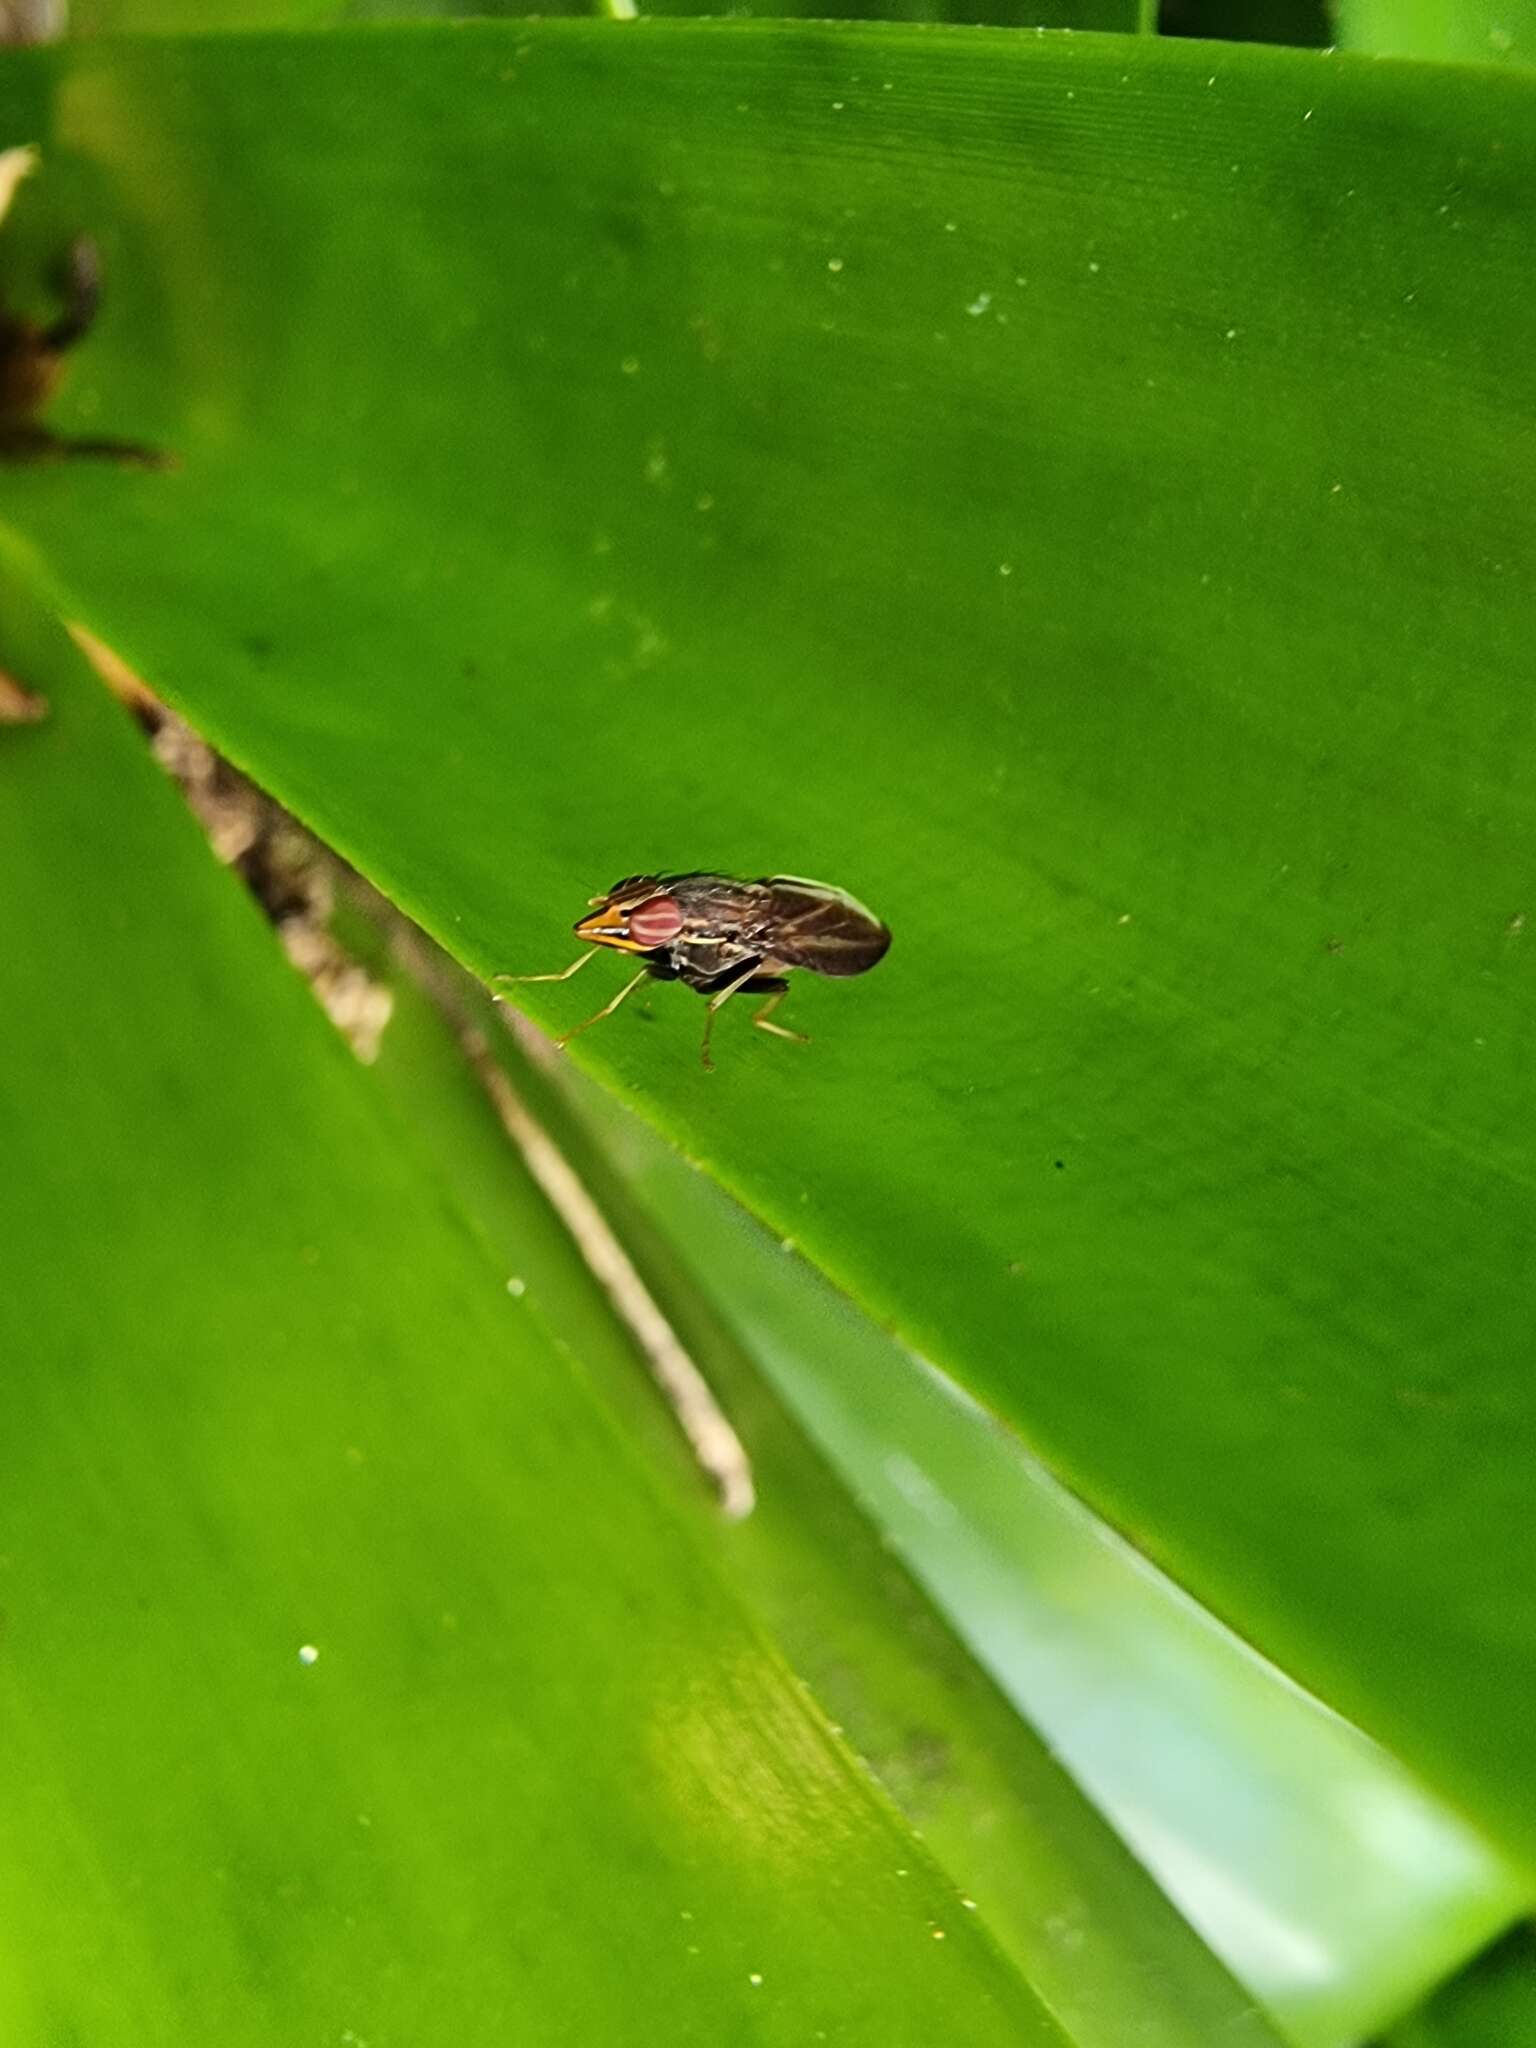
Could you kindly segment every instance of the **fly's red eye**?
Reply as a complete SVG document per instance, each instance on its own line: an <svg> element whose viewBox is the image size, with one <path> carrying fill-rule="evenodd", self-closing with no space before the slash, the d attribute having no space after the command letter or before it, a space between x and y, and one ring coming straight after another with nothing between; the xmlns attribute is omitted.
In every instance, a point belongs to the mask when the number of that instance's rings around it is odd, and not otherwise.
<svg viewBox="0 0 1536 2048"><path fill-rule="evenodd" d="M683 928L684 918L677 901L665 895L648 899L631 912L628 921L630 938L640 946L647 949L661 946L676 938Z"/></svg>

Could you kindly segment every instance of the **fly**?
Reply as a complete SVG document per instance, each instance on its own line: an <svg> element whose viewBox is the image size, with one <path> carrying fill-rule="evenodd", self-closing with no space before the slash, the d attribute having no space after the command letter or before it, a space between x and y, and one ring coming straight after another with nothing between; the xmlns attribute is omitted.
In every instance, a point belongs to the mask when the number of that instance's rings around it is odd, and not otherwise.
<svg viewBox="0 0 1536 2048"><path fill-rule="evenodd" d="M838 979L865 973L884 957L892 938L886 926L847 892L827 884L787 875L748 881L710 872L627 877L590 902L589 911L573 929L592 948L559 973L523 976L497 975L497 983L564 982L604 947L631 955L643 964L608 1003L557 1041L561 1045L613 1013L646 979L678 980L709 999L700 1056L711 1070L710 1039L716 1014L731 997L744 993L764 998L751 1019L758 1029L803 1044L806 1036L772 1020L789 987L785 975L798 968Z"/></svg>

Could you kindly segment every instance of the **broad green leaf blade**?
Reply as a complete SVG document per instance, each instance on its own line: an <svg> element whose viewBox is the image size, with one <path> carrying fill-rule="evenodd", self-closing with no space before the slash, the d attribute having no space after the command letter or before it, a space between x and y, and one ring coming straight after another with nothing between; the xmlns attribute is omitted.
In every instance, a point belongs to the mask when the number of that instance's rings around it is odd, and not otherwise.
<svg viewBox="0 0 1536 2048"><path fill-rule="evenodd" d="M1415 2015L1385 2037L1379 2048L1536 2048L1536 1941L1528 1927L1498 1946Z"/></svg>
<svg viewBox="0 0 1536 2048"><path fill-rule="evenodd" d="M76 34L303 28L407 19L454 20L560 15L593 17L610 11L600 0L486 0L351 0L74 0L70 21ZM705 15L726 12L737 18L758 15L772 18L808 14L816 18L860 18L922 22L982 22L1012 26L1136 31L1148 0L737 0L728 8L701 0L654 0L642 10L647 15Z"/></svg>
<svg viewBox="0 0 1536 2048"><path fill-rule="evenodd" d="M1081 2048L1276 2048L1280 2037L1162 1895L1041 1742L988 1680L851 1501L733 1334L711 1296L735 1271L717 1239L668 1241L634 1200L565 1098L492 1028L517 1089L591 1189L749 1445L757 1492L755 1512L739 1523L721 1517L607 1301L510 1147L446 1026L407 980L374 1073L487 1238L518 1261L509 1281L577 1359L657 1467L672 1474L679 1502L745 1602L763 1620L851 1744L878 1775L989 1928Z"/></svg>
<svg viewBox="0 0 1536 2048"><path fill-rule="evenodd" d="M1317 2048L1361 2039L1411 2005L1531 1906L1531 1885L1377 1747L1268 1666L1070 1497L962 1394L872 1325L651 1133L594 1091L589 1113L751 1351L954 1626L1238 1978L1249 1985L1295 2041Z"/></svg>
<svg viewBox="0 0 1536 2048"><path fill-rule="evenodd" d="M262 28L314 28L334 25L344 17L348 0L70 0L68 24L70 34L82 37L134 32L181 33L199 30L246 30Z"/></svg>
<svg viewBox="0 0 1536 2048"><path fill-rule="evenodd" d="M343 18L348 0L70 0L67 31L76 38L129 33L184 33L209 30L306 29L333 26Z"/></svg>
<svg viewBox="0 0 1536 2048"><path fill-rule="evenodd" d="M1342 47L1385 54L1451 60L1536 62L1536 0L1334 0L1337 39Z"/></svg>
<svg viewBox="0 0 1536 2048"><path fill-rule="evenodd" d="M786 1015L817 1043L790 1049L726 1019L719 1075L697 1067L698 1004L672 987L584 1038L578 1052L864 1302L1016 1424L1059 1474L1259 1646L1529 1851L1536 1839L1528 1701L1536 1659L1536 1557L1522 1541L1532 1463L1530 1160L1533 563L1536 89L1524 76L1137 40L640 22L83 47L18 55L5 68L10 126L49 152L15 248L90 225L103 239L114 306L57 418L173 445L184 467L170 478L57 468L7 479L17 549L220 741L480 970L560 968L590 891L645 864L819 873L868 897L896 928L892 957L866 982L798 986ZM568 1024L620 984L617 965L528 1000Z"/></svg>
<svg viewBox="0 0 1536 2048"><path fill-rule="evenodd" d="M0 887L6 1056L0 1075L3 1401L0 1907L6 1929L0 2032L18 2048L75 2039L114 2043L514 2039L527 2044L897 2042L1060 2043L1062 2036L818 1719L801 1688L743 1617L456 1204L431 1178L104 694L8 591L0 599L3 662L54 698L50 726L0 734Z"/></svg>

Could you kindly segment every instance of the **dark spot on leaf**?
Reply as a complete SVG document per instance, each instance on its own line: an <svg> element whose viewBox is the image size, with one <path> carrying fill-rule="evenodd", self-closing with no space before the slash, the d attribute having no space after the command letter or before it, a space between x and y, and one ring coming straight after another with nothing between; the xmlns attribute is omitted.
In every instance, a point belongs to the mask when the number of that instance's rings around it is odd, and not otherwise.
<svg viewBox="0 0 1536 2048"><path fill-rule="evenodd" d="M630 207L614 207L606 213L603 224L609 239L618 247L628 252L638 251L644 244L647 235L643 219L638 210Z"/></svg>

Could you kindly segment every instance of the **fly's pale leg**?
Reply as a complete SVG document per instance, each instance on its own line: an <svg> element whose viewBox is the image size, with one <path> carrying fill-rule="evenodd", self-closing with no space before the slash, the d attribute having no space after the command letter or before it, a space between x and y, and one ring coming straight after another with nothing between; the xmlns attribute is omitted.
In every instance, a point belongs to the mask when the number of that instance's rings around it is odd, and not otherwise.
<svg viewBox="0 0 1536 2048"><path fill-rule="evenodd" d="M727 1000L761 972L761 962L755 959L744 972L711 998L707 1006L706 1021L701 1047L701 1059L706 1070L714 1071L714 1067L709 1048L715 1014Z"/></svg>
<svg viewBox="0 0 1536 2048"><path fill-rule="evenodd" d="M593 948L580 956L567 968L556 973L529 975L495 974L491 978L494 983L505 983L509 985L561 982L569 979L595 955L597 949ZM493 992L493 1001L503 1001L504 997Z"/></svg>
<svg viewBox="0 0 1536 2048"><path fill-rule="evenodd" d="M648 978L648 969L642 969L606 1004L592 1016L557 1038L555 1044L562 1049L576 1036L613 1013L628 996Z"/></svg>
<svg viewBox="0 0 1536 2048"><path fill-rule="evenodd" d="M808 1035L771 1021L771 1014L785 998L788 990L782 988L771 993L754 1014L752 1020L755 1027L787 1040L808 1045L811 1041Z"/></svg>

